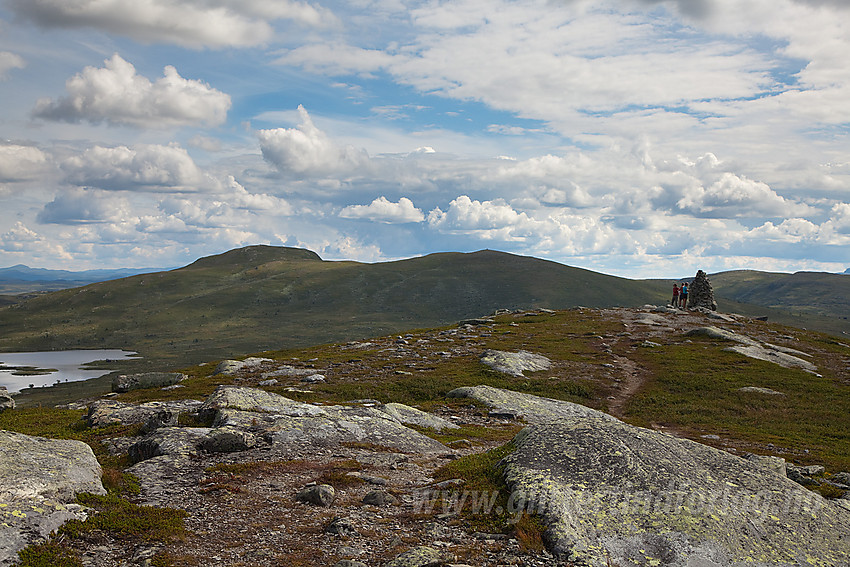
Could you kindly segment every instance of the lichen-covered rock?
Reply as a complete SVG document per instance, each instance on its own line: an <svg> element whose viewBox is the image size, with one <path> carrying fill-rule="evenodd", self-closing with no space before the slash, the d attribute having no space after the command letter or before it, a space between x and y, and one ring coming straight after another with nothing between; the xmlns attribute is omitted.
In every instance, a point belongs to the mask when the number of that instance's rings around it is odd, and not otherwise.
<svg viewBox="0 0 850 567"><path fill-rule="evenodd" d="M270 413L289 416L300 416L323 415L325 411L320 407L292 400L281 395L255 388L223 385L217 388L202 405L198 413L205 419L213 418L221 410L226 409L253 412Z"/></svg>
<svg viewBox="0 0 850 567"><path fill-rule="evenodd" d="M6 410L15 408L15 401L13 397L9 394L6 387L0 385L0 412Z"/></svg>
<svg viewBox="0 0 850 567"><path fill-rule="evenodd" d="M112 391L117 392L126 392L137 389L152 388L158 388L176 385L187 378L186 374L171 372L148 372L142 373L116 376L112 382Z"/></svg>
<svg viewBox="0 0 850 567"><path fill-rule="evenodd" d="M425 546L419 546L401 554L386 564L386 567L434 567L440 565L442 561L442 557L439 551L433 548Z"/></svg>
<svg viewBox="0 0 850 567"><path fill-rule="evenodd" d="M16 562L19 550L46 537L54 530L70 519L85 519L86 515L83 507L74 503L76 494L82 492L105 494L101 481L101 469L90 447L79 441L49 439L0 430L0 566L4 567Z"/></svg>
<svg viewBox="0 0 850 567"><path fill-rule="evenodd" d="M516 450L503 460L505 478L512 491L509 512L537 512L543 516L550 549L563 559L594 567L614 564L624 566L646 565L685 567L689 565L733 566L742 565L840 565L850 557L850 513L772 471L728 453L684 439L614 421L586 417L526 428L515 438Z"/></svg>
<svg viewBox="0 0 850 567"><path fill-rule="evenodd" d="M431 429L438 431L443 431L447 429L459 429L457 425L439 417L424 411L403 404L395 403L386 403L375 408L391 416L401 423L407 425L414 425Z"/></svg>
<svg viewBox="0 0 850 567"><path fill-rule="evenodd" d="M273 359L253 357L250 357L243 360L223 360L217 365L214 371L214 375L222 375L231 376L235 375L241 371L257 368L267 363L273 363Z"/></svg>
<svg viewBox="0 0 850 567"><path fill-rule="evenodd" d="M99 400L90 405L87 418L90 426L95 427L102 427L114 424L145 424L153 417L164 411L170 412L175 420L180 413L195 413L200 407L202 402L195 400L182 400L167 402L151 402L140 404L132 404L110 400Z"/></svg>
<svg viewBox="0 0 850 567"><path fill-rule="evenodd" d="M446 395L451 398L470 398L483 403L502 413L524 419L529 423L545 423L572 418L591 416L601 419L616 421L616 418L602 412L573 403L541 397L483 385L471 387L463 387L452 390Z"/></svg>
<svg viewBox="0 0 850 567"><path fill-rule="evenodd" d="M494 350L486 350L481 357L481 362L489 366L495 370L519 377L524 376L525 371L537 371L546 370L551 367L551 362L548 358L522 350L515 352L510 352Z"/></svg>
<svg viewBox="0 0 850 567"><path fill-rule="evenodd" d="M204 417L215 414L214 427L231 427L245 430L264 437L269 443L290 445L309 444L325 446L335 445L345 442L366 442L393 448L399 451L418 453L440 453L449 452L447 448L437 441L405 426L393 415L375 408L342 406L315 406L291 400L283 396L257 389L231 386L219 386L205 403L201 413Z"/></svg>
<svg viewBox="0 0 850 567"><path fill-rule="evenodd" d="M762 344L751 338L739 334L713 327L702 327L687 332L685 336L700 336L714 339L729 340L740 344L729 347L725 350L736 352L745 356L774 363L786 368L799 368L811 372L816 372L817 368L814 364L799 357L802 356L810 356L805 353L791 349L767 343Z"/></svg>

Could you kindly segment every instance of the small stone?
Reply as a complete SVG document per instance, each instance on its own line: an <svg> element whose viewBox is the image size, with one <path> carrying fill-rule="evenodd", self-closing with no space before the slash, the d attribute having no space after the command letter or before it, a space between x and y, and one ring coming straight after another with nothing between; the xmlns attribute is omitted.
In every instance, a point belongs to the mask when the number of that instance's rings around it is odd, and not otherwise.
<svg viewBox="0 0 850 567"><path fill-rule="evenodd" d="M383 506L397 503L398 499L389 492L381 490L374 490L363 496L362 502L365 504L377 506Z"/></svg>
<svg viewBox="0 0 850 567"><path fill-rule="evenodd" d="M336 517L324 528L324 532L327 533L337 535L344 537L350 537L360 535L349 519L341 517Z"/></svg>
<svg viewBox="0 0 850 567"><path fill-rule="evenodd" d="M335 499L335 490L332 486L325 484L306 487L297 493L296 498L297 501L324 507L330 507Z"/></svg>
<svg viewBox="0 0 850 567"><path fill-rule="evenodd" d="M364 563L357 561L351 560L342 560L333 565L335 567L368 567Z"/></svg>
<svg viewBox="0 0 850 567"><path fill-rule="evenodd" d="M277 379L271 378L273 379L264 380L259 382L258 385L261 386L267 386L265 387L277 385L279 383Z"/></svg>
<svg viewBox="0 0 850 567"><path fill-rule="evenodd" d="M314 375L306 376L300 380L303 383L320 383L326 381L326 377L321 374L312 374Z"/></svg>
<svg viewBox="0 0 850 567"><path fill-rule="evenodd" d="M425 546L419 546L401 554L391 561L386 564L386 567L435 567L441 564L441 555L439 551L433 548Z"/></svg>

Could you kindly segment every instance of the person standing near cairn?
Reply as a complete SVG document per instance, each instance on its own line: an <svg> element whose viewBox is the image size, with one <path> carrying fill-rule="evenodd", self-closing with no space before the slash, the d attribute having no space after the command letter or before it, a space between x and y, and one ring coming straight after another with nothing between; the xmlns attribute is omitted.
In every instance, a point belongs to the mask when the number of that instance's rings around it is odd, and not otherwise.
<svg viewBox="0 0 850 567"><path fill-rule="evenodd" d="M687 282L683 282L680 293L680 309L687 309L688 305L688 300L689 290Z"/></svg>
<svg viewBox="0 0 850 567"><path fill-rule="evenodd" d="M679 295L680 291L678 286L675 282L673 286L673 291L671 305L674 307L678 307L679 301Z"/></svg>
<svg viewBox="0 0 850 567"><path fill-rule="evenodd" d="M712 287L704 271L699 270L690 286L690 299L689 304L692 309L697 309L717 311L717 304L714 298Z"/></svg>

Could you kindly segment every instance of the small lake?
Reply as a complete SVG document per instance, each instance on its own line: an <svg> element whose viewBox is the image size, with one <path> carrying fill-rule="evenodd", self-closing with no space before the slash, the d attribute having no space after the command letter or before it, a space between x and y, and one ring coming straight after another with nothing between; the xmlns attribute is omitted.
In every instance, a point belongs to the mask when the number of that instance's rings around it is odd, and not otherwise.
<svg viewBox="0 0 850 567"><path fill-rule="evenodd" d="M39 387L53 385L57 382L68 382L92 379L108 374L111 370L93 369L87 368L85 364L102 360L121 360L136 356L137 353L118 349L103 349L99 350L78 350L10 353L0 353L0 386L5 386L9 392L17 392L32 385Z"/></svg>

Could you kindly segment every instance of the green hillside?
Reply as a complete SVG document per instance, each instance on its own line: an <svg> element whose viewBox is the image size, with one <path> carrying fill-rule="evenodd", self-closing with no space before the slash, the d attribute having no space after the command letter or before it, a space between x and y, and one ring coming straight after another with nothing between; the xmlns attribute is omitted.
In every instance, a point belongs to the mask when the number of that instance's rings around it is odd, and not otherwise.
<svg viewBox="0 0 850 567"><path fill-rule="evenodd" d="M709 275L719 304L726 300L749 305L749 309L745 308L739 312L752 311L754 306L769 308L772 320L796 326L805 326L837 334L850 332L850 277L846 275L808 272L799 272L792 274L773 273L745 270L738 270Z"/></svg>
<svg viewBox="0 0 850 567"><path fill-rule="evenodd" d="M498 309L626 306L662 302L667 290L658 282L640 282L604 275L543 260L492 251L469 253L442 253L406 260L374 264L324 261L311 251L283 247L251 246L208 257L176 270L135 276L32 297L18 304L0 308L0 351L90 348L125 348L141 352L145 361L132 364L156 366L191 363L269 349L290 348L383 335L416 327L434 326L489 314Z"/></svg>

